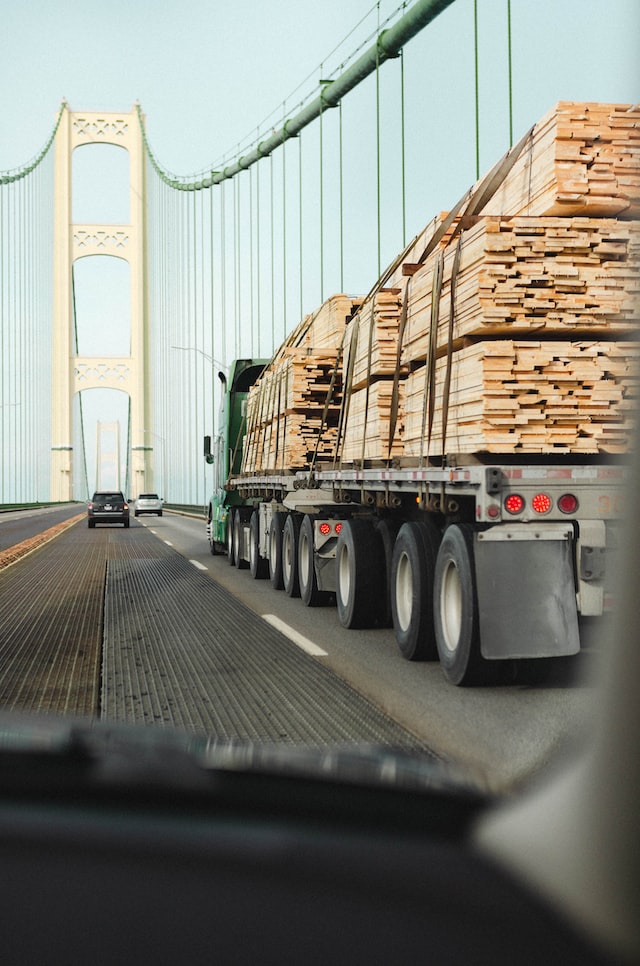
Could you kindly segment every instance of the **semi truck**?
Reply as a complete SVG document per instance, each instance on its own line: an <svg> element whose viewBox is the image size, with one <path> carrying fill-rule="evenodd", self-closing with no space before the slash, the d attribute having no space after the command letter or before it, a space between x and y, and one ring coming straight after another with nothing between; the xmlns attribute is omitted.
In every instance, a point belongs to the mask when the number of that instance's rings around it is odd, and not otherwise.
<svg viewBox="0 0 640 966"><path fill-rule="evenodd" d="M207 531L211 553L226 552L230 564L313 606L335 603L340 624L347 629L392 625L400 654L408 660L438 660L447 679L456 686L501 681L517 661L540 665L578 654L585 643L585 627L615 607L615 564L626 474L627 442L635 418L638 231L635 211L621 210L584 214L585 199L550 214L548 197L509 216L491 206L508 195L520 164L535 171L535 149L550 132L547 117L451 210L438 216L404 250L365 297L334 296L298 326L271 359L235 359L223 381L221 413L214 449L205 438L205 458L214 464L215 486L208 506ZM553 113L553 145L561 152L569 123L560 106ZM582 152L603 138L603 120L583 137ZM558 179L557 165L547 179Z"/></svg>

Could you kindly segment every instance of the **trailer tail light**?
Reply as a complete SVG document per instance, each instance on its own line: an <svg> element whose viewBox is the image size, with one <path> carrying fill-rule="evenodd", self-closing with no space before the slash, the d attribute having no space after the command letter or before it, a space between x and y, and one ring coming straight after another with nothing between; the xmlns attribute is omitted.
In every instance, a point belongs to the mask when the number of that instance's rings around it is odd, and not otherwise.
<svg viewBox="0 0 640 966"><path fill-rule="evenodd" d="M506 511L512 514L520 513L524 509L525 503L524 498L518 494L511 494L506 497L504 504Z"/></svg>
<svg viewBox="0 0 640 966"><path fill-rule="evenodd" d="M328 521L323 521L318 524L318 532L323 536L329 536L332 532L338 536L342 528L342 522L332 523Z"/></svg>
<svg viewBox="0 0 640 966"><path fill-rule="evenodd" d="M531 505L535 513L540 514L548 513L552 506L552 501L548 494L542 492L537 494L532 498Z"/></svg>
<svg viewBox="0 0 640 966"><path fill-rule="evenodd" d="M560 497L557 504L559 509L564 513L574 513L578 508L578 499L572 494L565 494Z"/></svg>

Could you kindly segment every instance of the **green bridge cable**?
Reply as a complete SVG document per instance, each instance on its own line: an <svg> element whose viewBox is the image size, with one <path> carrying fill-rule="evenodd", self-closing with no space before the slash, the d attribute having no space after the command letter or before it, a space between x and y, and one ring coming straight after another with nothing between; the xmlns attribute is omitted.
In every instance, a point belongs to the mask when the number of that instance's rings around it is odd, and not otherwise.
<svg viewBox="0 0 640 966"><path fill-rule="evenodd" d="M63 113L68 107L67 102L63 100L59 109L56 121L51 134L43 149L32 162L15 172L10 172L0 173L0 185L10 184L25 178L35 170L45 158L53 143L59 127Z"/></svg>
<svg viewBox="0 0 640 966"><path fill-rule="evenodd" d="M211 171L206 177L191 181L172 176L161 166L152 151L147 138L140 105L135 104L146 152L152 166L160 178L173 188L183 191L204 190L231 178L273 152L287 140L298 135L306 126L319 117L325 110L338 106L342 98L389 59L398 57L403 46L448 7L452 4L455 0L417 0L393 26L380 32L372 45L349 67L335 79L321 86L320 94L292 117L284 121L282 127L222 170Z"/></svg>

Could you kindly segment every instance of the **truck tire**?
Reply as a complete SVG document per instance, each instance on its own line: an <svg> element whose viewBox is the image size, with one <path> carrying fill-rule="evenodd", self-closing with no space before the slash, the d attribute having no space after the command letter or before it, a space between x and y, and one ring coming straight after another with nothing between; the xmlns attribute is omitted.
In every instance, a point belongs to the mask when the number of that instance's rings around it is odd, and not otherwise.
<svg viewBox="0 0 640 966"><path fill-rule="evenodd" d="M403 656L408 660L435 660L438 655L435 639L433 620L433 595L435 564L440 536L436 526L429 522L407 522L402 525L395 542L391 570L391 604L396 641Z"/></svg>
<svg viewBox="0 0 640 966"><path fill-rule="evenodd" d="M283 531L287 516L284 512L276 511L272 516L269 529L269 562L268 560L270 582L274 590L282 590L284 586L282 564L282 541Z"/></svg>
<svg viewBox="0 0 640 966"><path fill-rule="evenodd" d="M251 575L254 579L265 579L268 575L268 561L264 558L260 556L259 547L259 529L260 523L258 510L254 510L250 519L249 550L249 567Z"/></svg>
<svg viewBox="0 0 640 966"><path fill-rule="evenodd" d="M235 511L229 509L227 517L226 537L227 549L227 558L230 566L235 566L234 539Z"/></svg>
<svg viewBox="0 0 640 966"><path fill-rule="evenodd" d="M487 663L481 658L473 544L474 528L471 524L453 524L446 529L438 552L434 585L434 621L437 647L441 665L447 679L454 685L468 685L481 683L486 677Z"/></svg>
<svg viewBox="0 0 640 966"><path fill-rule="evenodd" d="M289 597L300 597L298 570L298 541L301 523L300 515L296 513L289 513L284 526L282 538L282 567L284 588Z"/></svg>
<svg viewBox="0 0 640 966"><path fill-rule="evenodd" d="M305 605L313 607L326 604L331 596L329 592L320 590L318 586L314 560L314 516L305 515L302 520L298 540L298 573L300 596Z"/></svg>
<svg viewBox="0 0 640 966"><path fill-rule="evenodd" d="M339 621L344 628L364 628L374 626L378 619L380 598L383 592L384 550L380 535L370 520L352 519L343 522L336 549L336 599Z"/></svg>
<svg viewBox="0 0 640 966"><path fill-rule="evenodd" d="M384 556L383 579L383 586L379 596L378 623L380 627L393 627L393 621L391 602L391 567L395 542L400 526L398 521L386 518L379 521L376 528L382 543Z"/></svg>
<svg viewBox="0 0 640 966"><path fill-rule="evenodd" d="M241 511L237 510L234 515L233 538L233 542L234 564L237 569L246 569L249 564L242 556L243 542L243 528L245 519Z"/></svg>

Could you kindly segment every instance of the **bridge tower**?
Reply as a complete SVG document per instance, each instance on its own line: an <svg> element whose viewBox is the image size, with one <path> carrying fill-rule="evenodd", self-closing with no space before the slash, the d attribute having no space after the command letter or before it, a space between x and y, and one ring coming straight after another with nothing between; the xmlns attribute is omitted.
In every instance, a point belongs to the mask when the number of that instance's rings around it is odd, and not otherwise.
<svg viewBox="0 0 640 966"><path fill-rule="evenodd" d="M100 113L64 111L55 139L53 324L51 498L55 501L73 500L73 399L76 392L93 388L117 389L127 393L130 401L130 457L131 477L129 498L153 488L153 462L149 344L146 223L146 186L144 144L135 106L130 113ZM78 356L74 351L72 270L75 260L90 255L112 255L129 262L131 294L131 336L129 357ZM72 154L75 148L94 143L107 143L124 148L129 153L129 224L72 224Z"/></svg>

